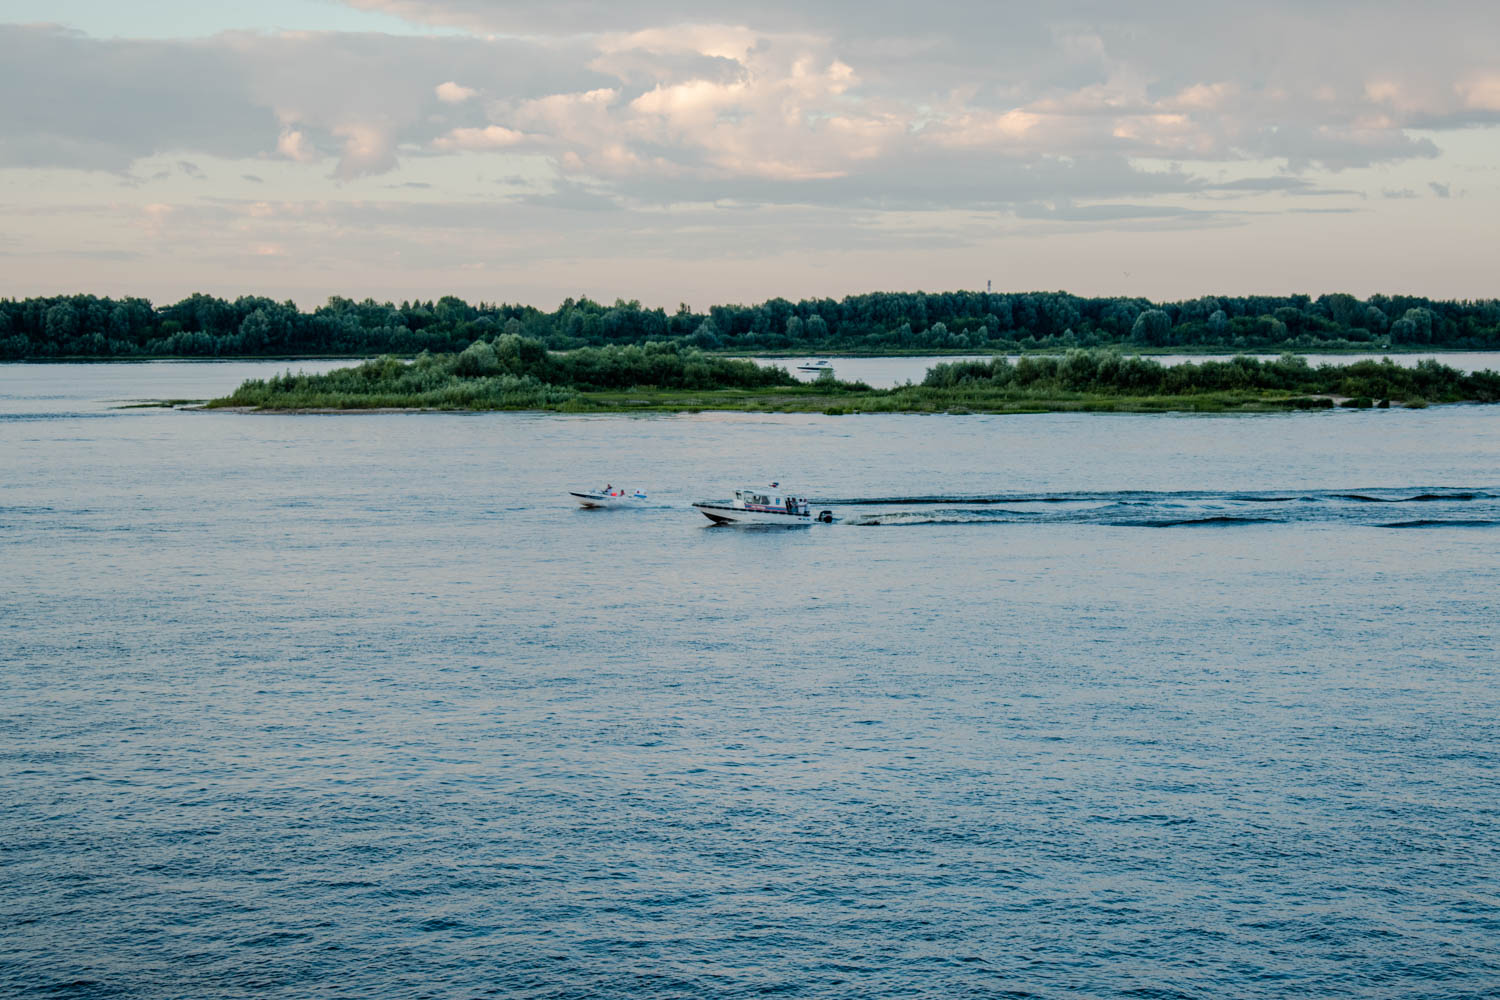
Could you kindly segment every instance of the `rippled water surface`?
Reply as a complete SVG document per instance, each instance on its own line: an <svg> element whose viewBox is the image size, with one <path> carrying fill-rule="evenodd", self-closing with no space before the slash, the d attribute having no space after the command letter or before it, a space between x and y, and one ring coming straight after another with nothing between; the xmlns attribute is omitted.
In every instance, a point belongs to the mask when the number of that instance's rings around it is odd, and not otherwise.
<svg viewBox="0 0 1500 1000"><path fill-rule="evenodd" d="M115 408L121 399L211 396L278 365L8 366L0 374L0 995L82 997L1493 997L1500 988L1500 678L1495 655L1500 537L1500 407L1234 416L685 416L644 418L489 415L266 416ZM840 520L791 530L712 528L686 504L775 478L812 496ZM578 511L564 492L609 482L651 493L641 511Z"/></svg>

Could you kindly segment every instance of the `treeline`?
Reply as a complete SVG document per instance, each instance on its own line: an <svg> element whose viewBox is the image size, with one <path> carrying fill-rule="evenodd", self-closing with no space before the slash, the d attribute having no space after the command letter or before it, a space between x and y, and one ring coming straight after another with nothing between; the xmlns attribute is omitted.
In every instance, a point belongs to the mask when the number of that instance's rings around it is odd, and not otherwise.
<svg viewBox="0 0 1500 1000"><path fill-rule="evenodd" d="M234 394L213 404L273 408L364 409L390 407L414 407L444 409L553 409L582 393L647 386L663 390L758 389L802 385L783 368L705 354L700 350L670 342L583 348L565 353L549 352L540 341L504 333L492 340L478 340L458 354L435 355L424 353L409 363L390 356L315 376L299 373L246 381Z"/></svg>
<svg viewBox="0 0 1500 1000"><path fill-rule="evenodd" d="M141 298L114 299L89 295L0 300L0 359L183 357L187 358L406 355L460 351L476 340L507 334L533 339L552 351L668 340L709 352L1015 352L1115 346L1250 351L1429 348L1500 350L1500 300L1452 301L1379 294L1363 300L1348 294L1216 297L1161 304L1138 298L1085 298L1062 292L999 293L961 292L872 293L835 299L771 300L755 305L717 305L700 314L683 305L674 313L619 300L612 305L572 298L550 313L527 305L481 302L474 306L455 297L395 304L335 297L308 313L291 303L247 295L231 301L199 294L163 307Z"/></svg>
<svg viewBox="0 0 1500 1000"><path fill-rule="evenodd" d="M1073 393L1090 395L1175 396L1247 391L1340 396L1358 399L1412 402L1500 402L1500 374L1490 370L1465 373L1429 358L1410 368L1386 360L1314 367L1292 354L1268 361L1242 355L1229 360L1165 365L1147 358L1122 356L1111 351L1074 351L1058 356L1024 357L1013 363L1002 357L986 362L945 362L930 369L921 385L929 389L968 390L981 394L1016 390Z"/></svg>

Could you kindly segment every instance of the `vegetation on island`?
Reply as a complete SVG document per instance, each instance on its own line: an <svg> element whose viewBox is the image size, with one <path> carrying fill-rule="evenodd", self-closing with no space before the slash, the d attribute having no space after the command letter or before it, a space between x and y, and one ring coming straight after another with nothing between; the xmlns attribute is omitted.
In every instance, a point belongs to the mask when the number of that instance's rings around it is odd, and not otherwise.
<svg viewBox="0 0 1500 1000"><path fill-rule="evenodd" d="M1294 354L1267 361L1247 357L1170 366L1108 350L1072 350L1060 355L937 364L921 382L883 390L827 376L801 383L782 368L715 356L673 341L551 352L540 341L504 333L492 340L477 340L458 354L423 354L409 363L390 356L317 376L300 373L247 381L232 394L208 405L269 410L357 410L403 408L450 410L552 410L568 412L698 411L708 409L822 412L1030 412L1064 410L1152 411L1171 410L1206 411L1297 409L1345 404L1426 406L1429 402L1500 402L1500 374L1490 371L1467 374L1428 359L1409 369L1388 360L1313 367Z"/></svg>
<svg viewBox="0 0 1500 1000"><path fill-rule="evenodd" d="M457 355L422 354L409 363L390 356L319 375L297 373L247 381L229 397L211 402L209 406L237 406L270 409L337 409L406 408L491 410L500 409L574 409L590 395L651 387L651 391L753 391L780 387L788 390L802 385L783 368L711 355L670 342L549 352L539 341L503 333L492 341L478 340Z"/></svg>
<svg viewBox="0 0 1500 1000"><path fill-rule="evenodd" d="M337 297L306 313L292 303L245 295L232 301L201 294L159 308L146 299L85 295L0 299L0 360L357 356L460 352L472 341L510 334L538 341L551 351L668 341L707 352L743 354L810 353L1019 353L1116 346L1131 350L1193 350L1218 352L1371 351L1426 349L1500 350L1500 300L1442 301L1412 296L1212 296L1161 304L1134 297L1085 298L1062 292L954 292L885 292L793 302L778 297L756 305L716 305L701 313L682 305L673 313L619 300L612 305L571 298L549 313L527 305L463 301L450 295L434 301L363 302Z"/></svg>

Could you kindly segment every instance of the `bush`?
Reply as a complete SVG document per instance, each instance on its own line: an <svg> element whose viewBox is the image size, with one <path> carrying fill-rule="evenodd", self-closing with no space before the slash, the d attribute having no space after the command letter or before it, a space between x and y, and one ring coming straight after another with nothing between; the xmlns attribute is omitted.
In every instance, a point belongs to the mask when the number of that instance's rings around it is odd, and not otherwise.
<svg viewBox="0 0 1500 1000"><path fill-rule="evenodd" d="M481 376L493 374L500 370L500 364L495 349L485 340L477 340L458 355L455 370L460 376Z"/></svg>

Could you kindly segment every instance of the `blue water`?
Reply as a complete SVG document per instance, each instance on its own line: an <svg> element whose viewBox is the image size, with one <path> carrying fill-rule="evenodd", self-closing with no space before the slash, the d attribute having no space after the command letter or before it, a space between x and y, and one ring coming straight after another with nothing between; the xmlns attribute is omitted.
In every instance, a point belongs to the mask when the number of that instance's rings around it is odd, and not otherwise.
<svg viewBox="0 0 1500 1000"><path fill-rule="evenodd" d="M496 415L273 416L111 408L124 398L212 395L271 365L0 366L0 995L78 997L1493 997L1500 989L1500 614L1500 407L1236 416L683 416L640 418ZM840 521L790 530L712 528L686 504L774 478L820 500ZM577 511L564 492L606 481L652 494L645 511Z"/></svg>

